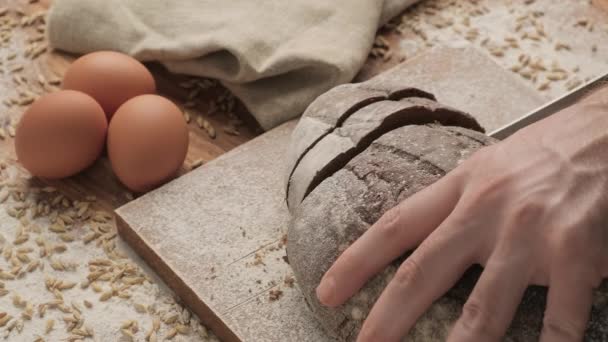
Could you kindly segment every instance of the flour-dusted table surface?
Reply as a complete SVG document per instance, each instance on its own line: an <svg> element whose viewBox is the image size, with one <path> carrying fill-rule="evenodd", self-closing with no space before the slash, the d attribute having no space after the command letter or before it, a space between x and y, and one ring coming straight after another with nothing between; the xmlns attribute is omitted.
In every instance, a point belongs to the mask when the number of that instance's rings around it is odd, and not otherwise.
<svg viewBox="0 0 608 342"><path fill-rule="evenodd" d="M16 166L10 127L16 123L25 106L0 104L0 123L5 132L0 131L0 156L8 166L1 174L6 183L0 193L0 198L12 194L2 205L7 211L0 216L0 233L4 238L0 246L9 258L0 257L1 271L16 271L18 261L25 275L15 280L0 280L4 286L0 292L0 315L5 312L15 318L0 318L0 338L6 334L8 340L35 340L39 334L42 340L52 341L81 336L67 332L73 321L94 331L93 341L128 340L130 334L143 341L156 320L160 320L157 340L176 333L175 341L206 341L214 339L173 298L172 294L146 265L114 233L114 221L102 218L132 198L110 173L108 161L104 158L91 169L72 179L52 183L58 192L35 193L50 184L31 179ZM533 88L541 88L549 76L556 80L537 91L548 99L562 94L571 86L607 69L608 14L594 8L585 0L537 0L526 6L520 1L482 0L477 1L429 0L406 12L380 33L373 54L357 79L367 79L405 59L412 58L431 46L472 44L480 47L505 69L511 69ZM0 8L8 8L0 17L0 81L1 101L20 97L18 90L29 90L34 96L57 88L56 78L60 78L73 57L45 50L42 16L36 17L51 1L0 0ZM234 105L223 90L207 80L196 80L168 74L156 66L151 65L161 91L183 106L197 87L204 87L190 111L191 147L183 173L196 161L206 162L247 141L259 133L244 109L236 104L237 117L222 112ZM18 215L27 193L26 203L52 204L60 193L66 197L53 205L55 210L76 218L74 225L67 224L69 234L50 232L49 215L35 220L35 225L28 224L28 240L15 246L25 235L16 236L21 223L9 214ZM218 133L214 140L197 123L199 116L212 124ZM120 291L112 291L111 280L120 274L114 284L145 281ZM238 128L240 136L227 135L223 128L238 123L238 118L246 123ZM110 274L82 289L92 271L93 278L104 269ZM53 289L67 287L77 282L73 288L60 290L65 306L58 306ZM50 334L44 334L49 320L55 322ZM537 27L542 25L547 37L538 37ZM218 114L210 115L210 106L222 107ZM28 319L29 303L36 313ZM546 71L534 63L539 57ZM137 332L134 324L124 324L128 319L137 322ZM16 294L25 299L27 304L15 299ZM66 284L54 282L50 278L65 280ZM48 248L52 249L45 256L39 254ZM94 236L100 234L88 244L83 242ZM42 248L35 240L46 240ZM98 222L89 222L99 213ZM77 217L84 206L91 206ZM45 307L44 318L38 311ZM79 309L70 308L73 301ZM86 307L85 300L91 303L91 308ZM46 277L51 285L47 288Z"/></svg>

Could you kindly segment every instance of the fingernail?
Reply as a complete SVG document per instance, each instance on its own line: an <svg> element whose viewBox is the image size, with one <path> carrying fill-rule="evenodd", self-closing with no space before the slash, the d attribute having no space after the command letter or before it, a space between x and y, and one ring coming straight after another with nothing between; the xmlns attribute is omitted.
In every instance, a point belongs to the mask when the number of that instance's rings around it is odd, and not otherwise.
<svg viewBox="0 0 608 342"><path fill-rule="evenodd" d="M316 290L317 297L323 305L329 305L332 297L335 291L335 280L332 276L323 278Z"/></svg>

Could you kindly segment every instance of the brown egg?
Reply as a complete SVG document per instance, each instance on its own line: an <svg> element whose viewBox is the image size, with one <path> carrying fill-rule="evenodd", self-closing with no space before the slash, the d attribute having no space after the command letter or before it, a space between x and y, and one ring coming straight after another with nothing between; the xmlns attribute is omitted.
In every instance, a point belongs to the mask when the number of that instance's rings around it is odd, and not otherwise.
<svg viewBox="0 0 608 342"><path fill-rule="evenodd" d="M145 192L165 182L175 174L183 163L188 149L189 138L186 123L179 108L169 100L157 95L142 95L129 100L119 108L110 122L107 141L108 153L114 172L124 185L136 192Z"/></svg>
<svg viewBox="0 0 608 342"><path fill-rule="evenodd" d="M154 78L144 65L132 57L121 53L110 51L101 51L85 55L73 62L66 72L63 82L63 88L81 91L90 95L101 105L109 120L122 104L133 97L144 94L154 94L156 89Z"/></svg>
<svg viewBox="0 0 608 342"><path fill-rule="evenodd" d="M15 148L18 159L29 172L38 177L53 179L68 177L77 173L90 166L98 157L103 150L107 127L106 117L100 105L90 96L81 92L69 90L63 90L42 96L24 113L17 127L15 139Z"/></svg>

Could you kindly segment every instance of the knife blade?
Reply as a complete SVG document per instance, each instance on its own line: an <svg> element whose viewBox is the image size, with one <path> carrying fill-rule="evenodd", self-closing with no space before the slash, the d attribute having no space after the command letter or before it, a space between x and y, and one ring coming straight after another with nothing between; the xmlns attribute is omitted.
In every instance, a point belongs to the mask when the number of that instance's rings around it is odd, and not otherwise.
<svg viewBox="0 0 608 342"><path fill-rule="evenodd" d="M560 111L570 106L576 102L594 89L604 84L608 84L608 71L602 75L580 86L568 93L536 109L516 120L490 133L489 135L498 139L504 139L521 129L536 122Z"/></svg>

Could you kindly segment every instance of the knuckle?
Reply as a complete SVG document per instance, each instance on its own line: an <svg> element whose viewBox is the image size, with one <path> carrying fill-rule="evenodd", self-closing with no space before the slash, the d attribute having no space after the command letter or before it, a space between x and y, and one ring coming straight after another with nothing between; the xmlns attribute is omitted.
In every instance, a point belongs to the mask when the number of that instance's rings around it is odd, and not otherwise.
<svg viewBox="0 0 608 342"><path fill-rule="evenodd" d="M561 319L551 315L546 314L543 320L542 336L550 337L553 339L558 338L566 340L576 341L581 340L585 330L587 324L583 324L572 321Z"/></svg>
<svg viewBox="0 0 608 342"><path fill-rule="evenodd" d="M563 229L563 233L562 237L561 242L564 247L567 245L578 248L583 248L590 245L589 237L585 233L588 231L585 229L580 229L576 227L568 227L570 228Z"/></svg>
<svg viewBox="0 0 608 342"><path fill-rule="evenodd" d="M501 175L486 179L480 180L477 187L472 195L473 202L477 203L481 203L485 201L492 200L504 195L505 190L511 182L511 177L507 175Z"/></svg>
<svg viewBox="0 0 608 342"><path fill-rule="evenodd" d="M463 307L461 316L459 322L460 327L470 336L482 336L491 340L499 339L501 337L502 333L495 323L492 318L493 316L491 312L477 300L472 298L467 301Z"/></svg>
<svg viewBox="0 0 608 342"><path fill-rule="evenodd" d="M394 276L393 281L397 285L401 287L406 287L415 284L422 282L422 270L418 263L414 260L412 258L408 258L399 268Z"/></svg>
<svg viewBox="0 0 608 342"><path fill-rule="evenodd" d="M559 234L557 238L557 250L562 257L566 260L574 257L579 258L589 252L589 246L592 246L592 239L586 234L586 230L573 227L566 227L568 228L559 229Z"/></svg>
<svg viewBox="0 0 608 342"><path fill-rule="evenodd" d="M384 237L392 238L397 235L400 228L399 223L401 216L401 212L400 205L397 206L390 209L382 216L377 225L379 230Z"/></svg>
<svg viewBox="0 0 608 342"><path fill-rule="evenodd" d="M546 205L542 201L535 199L529 199L525 201L516 205L515 206L511 216L514 229L515 228L524 228L528 225L539 221L545 214L547 210Z"/></svg>
<svg viewBox="0 0 608 342"><path fill-rule="evenodd" d="M468 300L463 307L462 312L460 319L460 323L463 328L471 332L475 332L481 328L484 313L483 312L481 306L477 301L473 300Z"/></svg>

